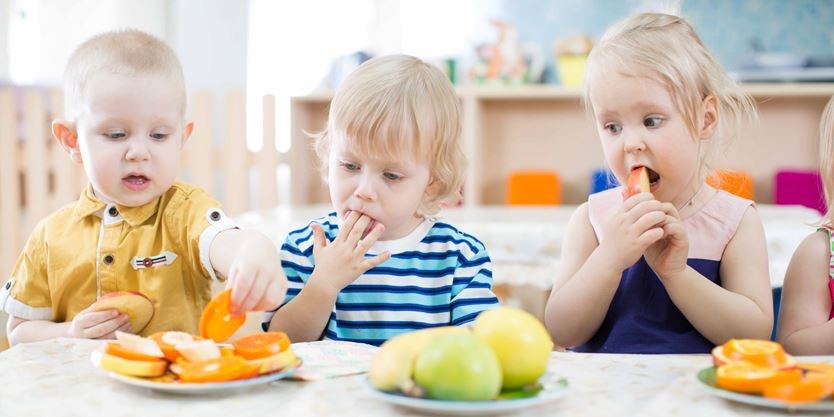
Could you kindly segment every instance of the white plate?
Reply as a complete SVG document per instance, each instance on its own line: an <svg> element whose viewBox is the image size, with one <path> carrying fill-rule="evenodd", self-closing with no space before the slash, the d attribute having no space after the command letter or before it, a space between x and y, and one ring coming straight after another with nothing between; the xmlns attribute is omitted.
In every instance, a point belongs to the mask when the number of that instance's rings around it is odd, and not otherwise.
<svg viewBox="0 0 834 417"><path fill-rule="evenodd" d="M151 389L156 391L187 395L197 395L218 392L225 392L268 383L293 376L295 372L301 364L300 360L296 365L277 372L272 373L253 378L232 381L222 382L190 383L174 382L156 382L145 378L128 376L105 370L101 370L109 377L132 386Z"/></svg>
<svg viewBox="0 0 834 417"><path fill-rule="evenodd" d="M521 409L545 404L563 397L568 392L568 382L564 378L546 377L540 380L544 388L534 397L527 398L486 401L445 401L410 397L400 394L384 392L376 389L368 383L368 387L374 397L383 401L396 405L420 411L437 414L465 416L470 415L484 415L505 413Z"/></svg>
<svg viewBox="0 0 834 417"><path fill-rule="evenodd" d="M727 390L717 387L715 380L715 367L707 367L698 372L697 378L708 391L717 396L726 399L757 406L786 410L793 411L834 411L834 401L830 400L826 400L809 403L791 403L784 401L767 398L757 395L739 393Z"/></svg>

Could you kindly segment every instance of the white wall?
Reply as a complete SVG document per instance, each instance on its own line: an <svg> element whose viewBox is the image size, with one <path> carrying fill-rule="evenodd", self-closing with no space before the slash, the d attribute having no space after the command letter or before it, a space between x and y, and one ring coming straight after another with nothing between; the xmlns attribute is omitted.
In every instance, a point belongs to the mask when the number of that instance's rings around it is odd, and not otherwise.
<svg viewBox="0 0 834 417"><path fill-rule="evenodd" d="M0 83L4 80L19 84L60 85L64 64L74 48L89 37L104 31L122 28L134 28L148 32L168 42L180 57L184 68L187 85L190 91L205 89L218 92L245 88L248 0L0 0ZM16 11L25 11L28 19L21 19Z"/></svg>
<svg viewBox="0 0 834 417"><path fill-rule="evenodd" d="M8 27L10 7L11 0L0 0L0 86L9 82L8 67Z"/></svg>
<svg viewBox="0 0 834 417"><path fill-rule="evenodd" d="M248 0L172 0L169 17L170 33L167 39L178 54L183 64L188 91L207 90L215 92L222 92L230 90L244 90L246 83L246 69Z"/></svg>

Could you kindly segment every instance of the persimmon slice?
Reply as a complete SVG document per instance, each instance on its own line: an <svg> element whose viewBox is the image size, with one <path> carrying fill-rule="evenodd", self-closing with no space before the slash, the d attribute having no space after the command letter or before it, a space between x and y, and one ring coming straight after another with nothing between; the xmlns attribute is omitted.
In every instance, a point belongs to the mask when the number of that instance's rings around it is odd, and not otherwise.
<svg viewBox="0 0 834 417"><path fill-rule="evenodd" d="M257 369L247 364L242 358L235 356L220 356L222 357L186 364L184 364L178 375L182 382L220 382L246 378L253 376L257 374Z"/></svg>
<svg viewBox="0 0 834 417"><path fill-rule="evenodd" d="M226 289L217 294L208 304L203 311L199 324L200 336L211 339L217 342L224 342L236 332L244 323L246 318L244 314L238 315L231 314L229 309L231 301L231 289Z"/></svg>
<svg viewBox="0 0 834 417"><path fill-rule="evenodd" d="M232 343L236 354L248 360L259 359L275 355L289 348L290 341L287 335L282 332L266 332L243 337Z"/></svg>

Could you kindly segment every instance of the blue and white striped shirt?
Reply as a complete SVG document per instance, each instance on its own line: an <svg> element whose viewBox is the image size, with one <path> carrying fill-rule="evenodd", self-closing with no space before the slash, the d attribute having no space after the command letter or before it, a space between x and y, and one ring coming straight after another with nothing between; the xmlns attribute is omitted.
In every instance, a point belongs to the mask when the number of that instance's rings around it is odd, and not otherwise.
<svg viewBox="0 0 834 417"><path fill-rule="evenodd" d="M469 323L481 312L498 306L498 301L492 290L491 262L484 245L477 239L444 222L427 219L407 236L397 240L377 242L365 256L373 256L388 250L392 255L389 260L368 271L342 290L337 297L335 306L323 334L324 339L351 341L379 345L391 337L413 330L431 327ZM284 304L291 301L301 290L310 277L314 267L312 230L309 224L289 233L281 249L283 269L288 278L289 288ZM339 232L340 222L334 212L313 221L321 224L329 241L333 240ZM265 315L265 328L273 313Z"/></svg>

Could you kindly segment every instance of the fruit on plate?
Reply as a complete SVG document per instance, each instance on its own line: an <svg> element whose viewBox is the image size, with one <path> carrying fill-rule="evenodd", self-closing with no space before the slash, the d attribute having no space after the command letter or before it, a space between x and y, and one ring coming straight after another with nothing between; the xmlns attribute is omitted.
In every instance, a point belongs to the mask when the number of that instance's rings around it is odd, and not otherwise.
<svg viewBox="0 0 834 417"><path fill-rule="evenodd" d="M257 369L257 374L266 374L282 370L288 367L298 365L300 360L293 351L288 349L280 353L267 357L255 359L247 359L246 362Z"/></svg>
<svg viewBox="0 0 834 417"><path fill-rule="evenodd" d="M150 299L140 292L136 291L116 291L102 295L91 307L91 311L115 310L127 315L129 319L132 332L138 334L147 326L154 314L154 304Z"/></svg>
<svg viewBox="0 0 834 417"><path fill-rule="evenodd" d="M426 346L417 356L414 367L414 380L423 391L428 398L453 401L485 401L495 399L501 390L502 382L502 369L497 357L488 344L482 339L469 332L458 334L444 334L431 339Z"/></svg>
<svg viewBox="0 0 834 417"><path fill-rule="evenodd" d="M266 332L249 335L240 338L233 342L234 354L243 358L251 365L257 367L259 375L274 372L295 364L299 361L298 357L290 350L290 341L288 336L282 332Z"/></svg>
<svg viewBox="0 0 834 417"><path fill-rule="evenodd" d="M647 167L641 167L634 169L630 173L626 185L623 190L623 198L626 199L642 192L650 192L650 182Z"/></svg>
<svg viewBox="0 0 834 417"><path fill-rule="evenodd" d="M151 335L148 337L157 343L164 354L165 358L174 363L181 355L176 348L179 345L190 343L199 339L199 338L187 333L178 331L167 331L163 332L158 332Z"/></svg>
<svg viewBox="0 0 834 417"><path fill-rule="evenodd" d="M218 358L222 356L220 350L213 340L199 340L188 343L182 343L175 346L176 349L185 361L190 362L198 362Z"/></svg>
<svg viewBox="0 0 834 417"><path fill-rule="evenodd" d="M805 403L818 401L830 397L834 391L834 380L831 376L819 373L809 373L802 380L785 383L772 384L765 387L763 393L763 397L794 403Z"/></svg>
<svg viewBox="0 0 834 417"><path fill-rule="evenodd" d="M124 358L107 352L105 346L93 351L91 358L94 366L117 373L125 375L141 377L155 377L163 375L166 371L168 366L168 362L162 359L152 360L133 360Z"/></svg>
<svg viewBox="0 0 834 417"><path fill-rule="evenodd" d="M290 348L290 341L288 336L283 332L266 332L264 333L258 333L242 337L233 342L232 345L236 354L246 359L260 359L275 355Z"/></svg>
<svg viewBox="0 0 834 417"><path fill-rule="evenodd" d="M501 366L502 372L502 387L506 389L518 388L533 383L545 373L553 346L552 339L543 324L531 314L516 308L501 307L480 313L472 326L473 333L487 343L495 354Z"/></svg>
<svg viewBox="0 0 834 417"><path fill-rule="evenodd" d="M160 359L164 358L164 354L158 345L151 339L139 336L134 334L117 331L116 330L115 335L118 342L123 349L147 356L152 356Z"/></svg>
<svg viewBox="0 0 834 417"><path fill-rule="evenodd" d="M108 342L104 347L104 351L108 354L120 357L124 359L142 361L160 361L162 358L133 351L126 349L118 342Z"/></svg>
<svg viewBox="0 0 834 417"><path fill-rule="evenodd" d="M413 331L396 336L383 343L371 362L369 367L368 376L370 383L376 388L383 391L400 391L408 393L414 389L414 383L412 376L416 357L426 346L431 339L446 333L463 334L469 331L463 327L443 326Z"/></svg>
<svg viewBox="0 0 834 417"><path fill-rule="evenodd" d="M249 364L242 358L238 356L222 356L211 359L188 363L184 363L178 373L178 376L182 382L220 382L248 378L257 375L257 368Z"/></svg>
<svg viewBox="0 0 834 417"><path fill-rule="evenodd" d="M226 289L217 294L207 305L202 313L199 325L200 336L204 338L211 339L217 342L224 342L230 337L244 324L246 317L244 314L236 315L231 314L230 310L231 296L231 289Z"/></svg>
<svg viewBox="0 0 834 417"><path fill-rule="evenodd" d="M737 361L719 366L716 372L716 383L718 387L736 392L755 394L761 394L767 386L778 385L799 382L802 378L802 373L799 369L786 370L782 370L770 367L761 366L745 361Z"/></svg>
<svg viewBox="0 0 834 417"><path fill-rule="evenodd" d="M791 355L787 354L779 343L765 340L749 339L731 339L724 344L716 347L712 350L712 358L715 366L741 361L746 361L759 366L776 368L785 370L794 368L796 365L796 361Z"/></svg>

